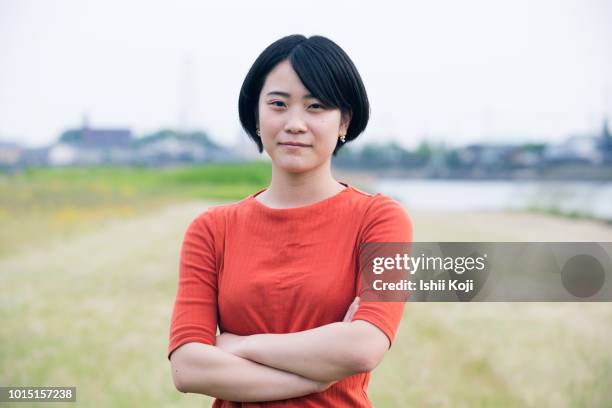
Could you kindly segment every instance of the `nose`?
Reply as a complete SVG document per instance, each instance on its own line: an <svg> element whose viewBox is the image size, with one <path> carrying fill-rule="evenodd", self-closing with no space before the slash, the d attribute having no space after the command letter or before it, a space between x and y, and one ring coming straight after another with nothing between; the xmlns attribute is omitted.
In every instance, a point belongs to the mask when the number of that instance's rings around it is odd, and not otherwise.
<svg viewBox="0 0 612 408"><path fill-rule="evenodd" d="M303 133L307 131L306 124L302 117L301 113L295 110L291 113L290 113L285 124L284 130L288 133Z"/></svg>

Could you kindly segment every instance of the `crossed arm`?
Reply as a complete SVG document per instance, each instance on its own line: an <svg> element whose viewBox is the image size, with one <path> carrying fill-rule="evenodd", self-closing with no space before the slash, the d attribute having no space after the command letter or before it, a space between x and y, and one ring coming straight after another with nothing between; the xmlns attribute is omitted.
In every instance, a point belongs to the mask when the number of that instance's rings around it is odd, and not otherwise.
<svg viewBox="0 0 612 408"><path fill-rule="evenodd" d="M248 402L267 401L291 398L322 391L326 388L325 384L294 374L256 363L224 351L217 347L199 343L188 343L175 350L171 357L172 374L176 388L181 392L198 393L226 400Z"/></svg>
<svg viewBox="0 0 612 408"><path fill-rule="evenodd" d="M351 321L358 307L358 297L348 310L343 321L296 333L280 334L261 334L250 336L237 336L226 332L217 337L216 347L198 343L188 343L175 350L171 357L172 373L176 387L182 392L200 393L227 400L248 402L277 400L298 397L325 390L335 382L351 375L372 370L379 363L389 346L389 341L385 334L374 325L361 320Z"/></svg>

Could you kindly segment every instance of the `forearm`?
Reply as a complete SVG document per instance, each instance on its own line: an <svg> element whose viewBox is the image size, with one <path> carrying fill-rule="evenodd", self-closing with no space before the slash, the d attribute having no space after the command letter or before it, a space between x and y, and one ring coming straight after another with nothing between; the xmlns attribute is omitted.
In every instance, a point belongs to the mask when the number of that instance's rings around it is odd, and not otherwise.
<svg viewBox="0 0 612 408"><path fill-rule="evenodd" d="M314 381L295 374L262 365L228 353L216 347L198 343L189 343L174 351L172 359L173 378L178 389L183 392L198 393L230 401L250 402L279 400L303 396L323 390L325 386L320 382Z"/></svg>
<svg viewBox="0 0 612 408"><path fill-rule="evenodd" d="M246 337L238 355L259 363L318 381L335 381L358 373L372 370L382 358L383 354L388 348L388 341L383 333L376 327L365 321L355 321L353 322L339 322L300 332L283 334L261 334Z"/></svg>

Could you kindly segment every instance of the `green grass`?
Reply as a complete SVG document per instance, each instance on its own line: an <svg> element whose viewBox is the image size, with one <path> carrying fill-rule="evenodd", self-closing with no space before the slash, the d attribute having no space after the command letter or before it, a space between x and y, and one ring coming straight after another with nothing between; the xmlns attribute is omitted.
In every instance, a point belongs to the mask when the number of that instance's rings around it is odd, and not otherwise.
<svg viewBox="0 0 612 408"><path fill-rule="evenodd" d="M39 168L29 169L20 174L0 177L0 256L6 255L26 247L37 247L94 228L107 221L117 218L127 218L172 203L195 199L226 200L238 200L266 186L269 181L271 171L269 163L254 163L215 165L161 169L101 167L93 168Z"/></svg>

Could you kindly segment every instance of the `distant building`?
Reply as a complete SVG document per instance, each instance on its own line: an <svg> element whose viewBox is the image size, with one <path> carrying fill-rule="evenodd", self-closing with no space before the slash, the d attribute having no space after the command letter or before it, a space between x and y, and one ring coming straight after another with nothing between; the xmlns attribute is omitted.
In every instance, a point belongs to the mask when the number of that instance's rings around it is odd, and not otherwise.
<svg viewBox="0 0 612 408"><path fill-rule="evenodd" d="M603 122L602 132L600 136L599 145L602 155L602 161L605 163L612 163L612 136L609 129L608 124L608 120L606 116Z"/></svg>
<svg viewBox="0 0 612 408"><path fill-rule="evenodd" d="M22 148L15 143L7 142L0 142L0 168L3 168L15 166L20 160L22 156Z"/></svg>
<svg viewBox="0 0 612 408"><path fill-rule="evenodd" d="M43 147L29 148L23 148L23 150L18 167L43 167L49 165L48 159L49 155L50 148L48 145Z"/></svg>
<svg viewBox="0 0 612 408"><path fill-rule="evenodd" d="M210 159L211 149L196 140L190 140L183 137L179 134L170 132L162 137L153 137L143 143L141 142L135 154L134 160L139 164L156 165L161 165L167 163L174 163L185 162L189 163L196 162L205 162Z"/></svg>
<svg viewBox="0 0 612 408"><path fill-rule="evenodd" d="M268 156L259 152L256 145L244 131L240 131L236 134L233 145L228 149L235 157L241 160L246 160L250 161L255 160L264 160Z"/></svg>
<svg viewBox="0 0 612 408"><path fill-rule="evenodd" d="M94 129L90 127L86 116L84 117L83 124L80 129L69 129L62 133L58 143L54 144L50 149L48 158L49 164L57 166L78 165L96 165L109 163L118 164L129 164L132 159L131 146L134 140L131 130L125 128L107 129Z"/></svg>
<svg viewBox="0 0 612 408"><path fill-rule="evenodd" d="M498 167L503 164L511 162L519 149L517 146L511 145L476 144L471 144L461 148L456 149L456 158L458 163L453 163L463 166L472 167L487 168Z"/></svg>
<svg viewBox="0 0 612 408"><path fill-rule="evenodd" d="M128 147L134 139L130 130L126 128L106 129L94 129L90 127L87 117L83 117L83 123L81 129L70 129L64 132L59 139L61 143L75 144L81 147L94 148L123 148Z"/></svg>
<svg viewBox="0 0 612 408"><path fill-rule="evenodd" d="M131 131L128 129L95 129L85 128L81 130L82 134L82 145L87 147L104 148L129 147L129 146L133 139Z"/></svg>
<svg viewBox="0 0 612 408"><path fill-rule="evenodd" d="M548 163L563 164L579 164L602 165L608 163L612 163L612 136L609 131L607 117L603 121L602 132L598 135L574 135L565 140L563 143L549 146L544 150L544 158Z"/></svg>
<svg viewBox="0 0 612 408"><path fill-rule="evenodd" d="M600 141L598 137L581 135L576 135L570 137L561 144L548 146L544 153L544 158L549 162L563 164L592 164L597 165L603 163L603 155L600 146Z"/></svg>
<svg viewBox="0 0 612 408"><path fill-rule="evenodd" d="M78 148L66 143L59 143L52 146L49 150L47 159L50 165L57 166L61 166L73 164L77 162L78 158Z"/></svg>

